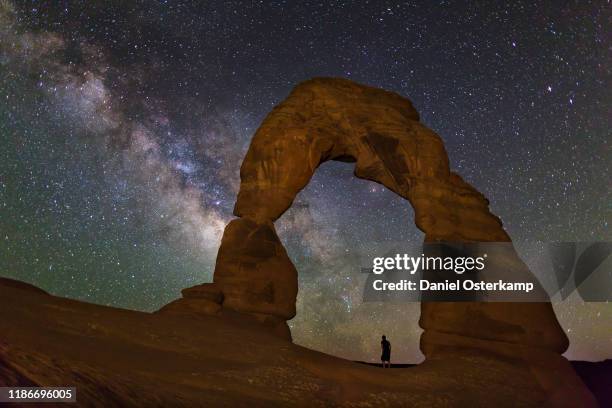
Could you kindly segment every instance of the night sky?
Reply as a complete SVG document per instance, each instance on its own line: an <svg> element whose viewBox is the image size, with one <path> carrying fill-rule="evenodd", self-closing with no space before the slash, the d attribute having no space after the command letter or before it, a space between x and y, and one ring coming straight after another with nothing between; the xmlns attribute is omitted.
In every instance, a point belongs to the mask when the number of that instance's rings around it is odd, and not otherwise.
<svg viewBox="0 0 612 408"><path fill-rule="evenodd" d="M180 289L210 281L223 227L230 219L239 181L239 166L257 126L298 82L317 76L342 77L398 92L412 100L424 123L440 134L446 144L452 168L486 195L514 241L612 240L611 113L611 15L609 2L543 2L537 7L524 2L470 7L451 1L409 3L363 2L107 1L0 2L0 275L27 281L58 295L101 304L151 311L180 296ZM414 226L411 205L379 185L352 177L352 163L325 163L276 227L301 276L297 317L290 322L296 343L352 359L378 360L380 334L386 334L393 343L394 361L418 361L418 304L361 303L364 280L359 256L386 242L420 243L424 235ZM612 306L607 303L588 303L572 298L554 307L572 343L568 358L595 360L612 356Z"/></svg>

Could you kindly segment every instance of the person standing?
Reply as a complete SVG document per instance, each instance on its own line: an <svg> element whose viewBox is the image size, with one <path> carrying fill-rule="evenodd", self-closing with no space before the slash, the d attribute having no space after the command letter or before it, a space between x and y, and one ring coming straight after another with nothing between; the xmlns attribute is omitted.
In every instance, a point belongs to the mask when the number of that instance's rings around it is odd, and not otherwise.
<svg viewBox="0 0 612 408"><path fill-rule="evenodd" d="M381 359L383 368L390 368L391 343L387 340L385 335L382 335L381 348L382 352Z"/></svg>

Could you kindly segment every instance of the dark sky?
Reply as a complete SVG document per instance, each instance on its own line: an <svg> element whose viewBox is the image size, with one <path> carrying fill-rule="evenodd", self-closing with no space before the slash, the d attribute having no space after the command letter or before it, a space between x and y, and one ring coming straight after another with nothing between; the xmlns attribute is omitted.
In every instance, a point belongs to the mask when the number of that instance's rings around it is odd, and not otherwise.
<svg viewBox="0 0 612 408"><path fill-rule="evenodd" d="M610 121L611 14L609 2L516 2L467 6L462 2L247 2L113 1L97 2L1 0L0 11L0 274L33 283L58 295L134 309L153 310L179 296L179 289L210 280L223 226L229 221L239 180L237 169L260 120L299 82L317 76L337 76L392 90L412 99L424 122L444 138L453 168L487 196L515 242L612 240L609 223L612 213ZM298 315L291 323L296 343L348 358L377 359L379 335L384 331L394 344L395 360L418 361L418 304L361 303L363 277L358 259L373 248L392 242L420 243L423 234L414 227L411 206L380 186L352 177L352 164L327 163L276 226L301 275ZM572 342L568 357L586 359L612 357L612 306L571 299L554 306Z"/></svg>

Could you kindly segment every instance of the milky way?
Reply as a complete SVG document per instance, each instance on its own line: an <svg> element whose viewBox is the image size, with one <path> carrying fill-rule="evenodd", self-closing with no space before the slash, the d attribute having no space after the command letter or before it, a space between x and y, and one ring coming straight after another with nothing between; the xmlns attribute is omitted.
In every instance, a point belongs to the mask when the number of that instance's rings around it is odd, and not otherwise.
<svg viewBox="0 0 612 408"><path fill-rule="evenodd" d="M240 162L260 121L298 82L316 76L339 76L398 92L412 100L425 123L444 138L453 169L483 192L515 241L611 240L612 190L610 136L610 11L607 2L581 2L580 6L532 5L516 2L504 7L468 7L444 1L430 7L416 4L276 2L255 5L250 2L205 2L205 7L186 2L110 2L100 6L67 1L0 3L0 134L2 138L0 192L0 275L29 281L53 293L97 303L151 311L176 298L182 288L210 280L223 227L232 217ZM409 204L379 185L354 178L349 163L326 163L276 226L300 274L298 314L291 324L296 343L352 359L377 359L378 339L383 332L392 340L396 360L418 361L418 304L361 303L364 277L360 270L373 248L386 242L420 243L423 234L415 228ZM594 360L612 356L612 306L602 303L586 304L574 298L554 306L572 343L568 357Z"/></svg>

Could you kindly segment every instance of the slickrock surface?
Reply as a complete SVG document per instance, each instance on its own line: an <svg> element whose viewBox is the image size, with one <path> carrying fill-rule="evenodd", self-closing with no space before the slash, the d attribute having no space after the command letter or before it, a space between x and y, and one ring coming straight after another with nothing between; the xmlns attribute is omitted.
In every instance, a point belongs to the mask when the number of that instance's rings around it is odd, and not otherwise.
<svg viewBox="0 0 612 408"><path fill-rule="evenodd" d="M468 352L441 359L433 358L414 368L385 370L333 357L298 346L271 334L259 324L238 313L223 311L214 316L206 315L150 314L95 305L56 297L22 287L15 287L0 279L0 386L77 386L77 406L94 407L324 407L335 406L358 407L540 407L549 398L530 374L529 366L519 360L501 359L493 354L479 351ZM569 401L565 406L579 407Z"/></svg>

